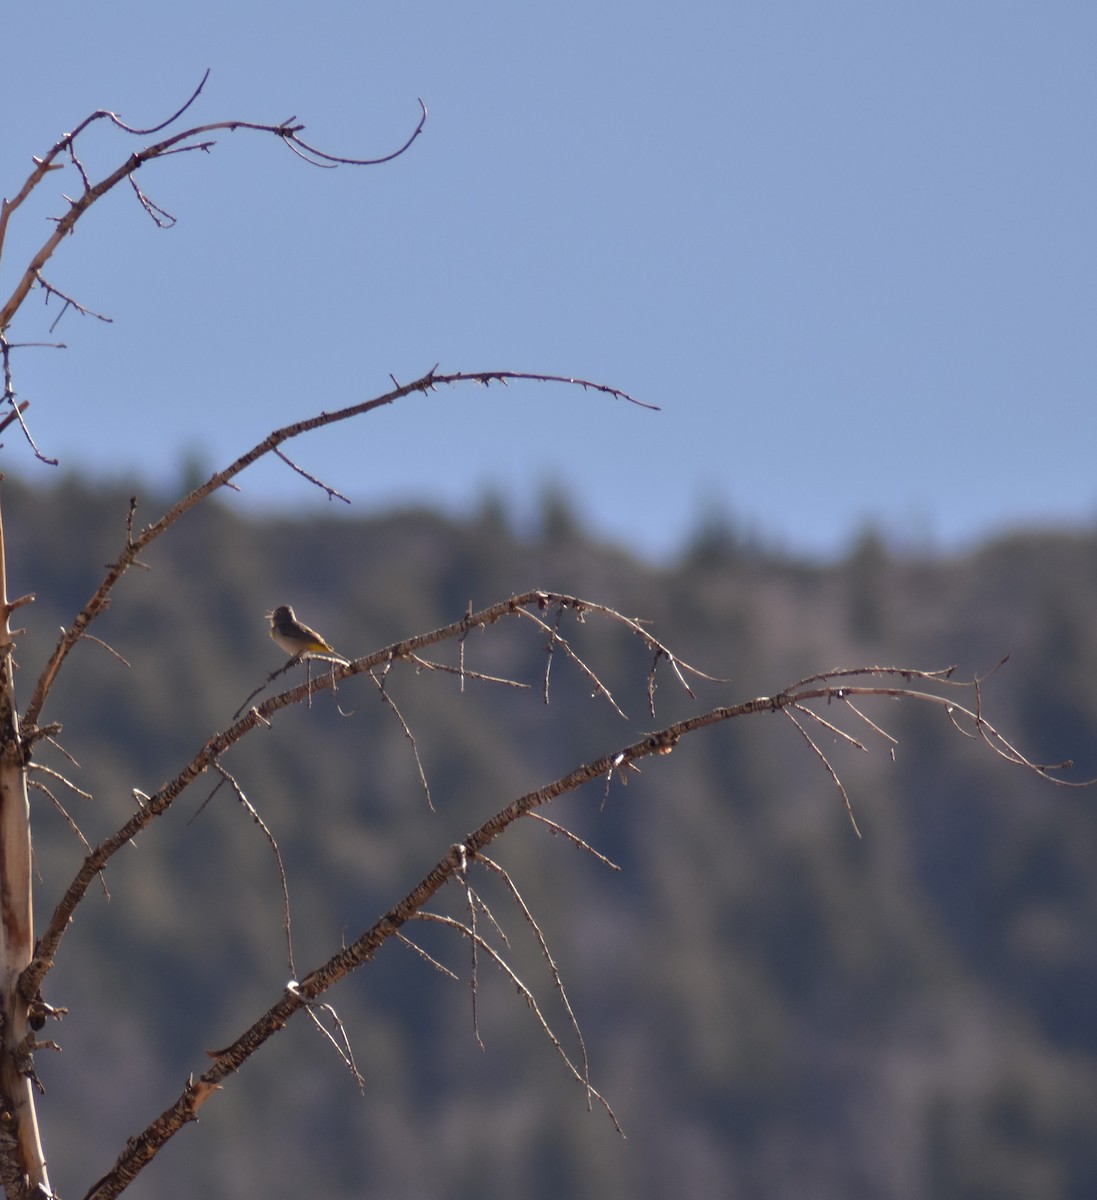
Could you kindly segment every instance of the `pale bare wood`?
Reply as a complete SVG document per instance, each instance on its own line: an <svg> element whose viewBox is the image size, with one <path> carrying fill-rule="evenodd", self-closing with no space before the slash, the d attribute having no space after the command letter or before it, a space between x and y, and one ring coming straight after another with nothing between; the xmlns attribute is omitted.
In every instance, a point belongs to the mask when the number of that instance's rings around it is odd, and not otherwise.
<svg viewBox="0 0 1097 1200"><path fill-rule="evenodd" d="M9 622L13 606L8 603L6 587L6 557L2 518L0 514L0 1010L3 1020L0 1035L0 1178L8 1200L29 1196L35 1188L45 1195L52 1195L40 1137L31 1082L32 1065L25 1073L35 1037L28 1024L28 1003L18 983L33 954L33 923L30 825L26 767L14 691L13 640Z"/></svg>

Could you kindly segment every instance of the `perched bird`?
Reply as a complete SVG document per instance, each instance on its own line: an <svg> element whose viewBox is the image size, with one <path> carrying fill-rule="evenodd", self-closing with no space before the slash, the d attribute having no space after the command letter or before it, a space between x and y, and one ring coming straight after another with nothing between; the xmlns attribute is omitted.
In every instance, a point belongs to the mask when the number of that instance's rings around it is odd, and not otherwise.
<svg viewBox="0 0 1097 1200"><path fill-rule="evenodd" d="M271 621L270 635L276 644L288 654L295 657L304 655L325 654L346 662L321 635L297 619L291 605L280 605L265 616Z"/></svg>

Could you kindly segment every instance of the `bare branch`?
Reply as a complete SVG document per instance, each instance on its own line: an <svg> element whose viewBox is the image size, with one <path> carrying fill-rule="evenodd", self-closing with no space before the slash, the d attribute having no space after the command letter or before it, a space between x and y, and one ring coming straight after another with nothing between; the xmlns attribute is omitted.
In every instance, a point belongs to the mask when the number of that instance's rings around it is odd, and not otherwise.
<svg viewBox="0 0 1097 1200"><path fill-rule="evenodd" d="M425 912L424 907L449 880L460 879L469 859L477 857L515 821L567 793L633 765L643 758L669 753L684 735L740 717L782 711L815 700L826 702L876 695L935 705L972 721L1003 757L1061 785L1090 786L1097 781L1071 782L1047 775L1050 768L1032 764L978 713L942 695L893 684L821 684L817 675L816 683L710 710L659 729L639 741L584 764L543 787L517 798L482 824L462 845L451 847L418 884L376 922L285 993L229 1046L217 1053L216 1060L197 1082L191 1083L167 1110L129 1143L113 1169L88 1195L101 1200L117 1194L176 1132L195 1116L197 1107L298 1011L341 979L374 958L380 947L412 918L441 922L472 940L500 966L526 995L527 991L493 949L469 927L451 918ZM35 994L59 940L61 928L75 906L67 896L40 941L37 954L19 982L24 995ZM898 668L870 667L861 672L844 671L844 677L928 678L929 673ZM136 821L155 808L162 812L185 783L179 778L150 798ZM84 873L96 861L105 862L104 844L90 856L73 886L85 886ZM264 703L267 716L291 701L287 692ZM253 729L262 719L255 709L240 725ZM818 749L790 712L790 717L817 754ZM947 675L931 676L940 686L950 682ZM218 737L230 745L230 730ZM582 1082L582 1073L570 1064L574 1076ZM603 1104L604 1100L592 1089L591 1094ZM131 824L135 833L144 824Z"/></svg>
<svg viewBox="0 0 1097 1200"><path fill-rule="evenodd" d="M459 844L453 847L457 857L458 868L455 874L462 886L469 915L469 927L461 926L469 930L470 968L469 980L471 1004L471 1013L474 1037L481 1051L486 1049L480 1033L478 1010L478 948L483 942L477 931L477 909L468 880L468 857L465 845ZM415 915L420 919L428 919L429 915L421 911Z"/></svg>
<svg viewBox="0 0 1097 1200"><path fill-rule="evenodd" d="M476 858L500 877L520 910L526 922L533 931L542 955L550 970L555 987L559 994L575 1035L580 1052L581 1069L580 1074L588 1095L588 1112L592 1108L591 1099L593 1092L590 1082L588 1054L580 1026L563 983L558 967L549 949L546 938L510 874L499 864L486 855L480 853Z"/></svg>
<svg viewBox="0 0 1097 1200"><path fill-rule="evenodd" d="M559 624L560 612L557 613L556 627L551 627L527 609L519 609L519 614L533 621L549 634L548 650L550 654L549 663L551 663L551 652L553 647L560 645L568 656L580 669L594 685L596 694L601 694L621 717L627 719L626 715L617 703L612 694L596 674L573 649L567 640L556 631ZM545 702L548 703L548 669L546 669L545 686Z"/></svg>
<svg viewBox="0 0 1097 1200"><path fill-rule="evenodd" d="M350 1041L345 1028L334 1007L326 1002L313 1001L306 1004L305 1011L321 1034L332 1046L354 1079L361 1094L365 1095L365 1080L356 1066ZM317 1014L317 1008L328 1014L335 1028L335 1034L327 1029ZM292 981L288 986L291 990L295 985Z"/></svg>
<svg viewBox="0 0 1097 1200"><path fill-rule="evenodd" d="M166 809L189 784L229 748L257 728L265 728L277 712L336 686L344 679L405 658L430 645L461 636L471 628L490 626L505 617L523 613L526 607L545 608L555 604L601 613L630 627L635 624L604 606L555 593L532 591L498 603L431 632L419 634L333 669L329 674L273 695L211 738L179 774L151 796L123 827L99 844L87 858L63 896L40 939L38 956L25 973L25 985L34 993L49 968L74 911L98 871L118 851ZM830 702L854 696L891 696L942 707L953 721L957 714L972 723L998 754L1064 786L1089 786L1059 778L1052 772L1065 769L1069 764L1036 764L1029 761L981 716L945 696L898 686L824 685L791 688L771 697L761 697L730 707L720 707L665 727L631 746L587 765L546 790L534 794L501 811L489 824L493 836L525 812L591 780L635 770L639 758L670 753L680 737L712 724L762 711L777 711L818 698ZM941 685L951 682L944 676L903 668L870 667L861 672L862 677L932 678ZM822 753L801 727L801 733L832 772ZM477 845L474 838L470 849L481 850L487 841ZM843 678L853 678L855 671L842 671ZM33 728L28 730L28 739L34 740Z"/></svg>
<svg viewBox="0 0 1097 1200"><path fill-rule="evenodd" d="M348 505L352 502L344 495L312 475L293 461L279 449L275 447L274 454L304 478L326 492L329 500L336 498L343 501Z"/></svg>
<svg viewBox="0 0 1097 1200"><path fill-rule="evenodd" d="M462 680L467 679L492 683L523 690L528 690L532 688L530 684L504 677L494 676L471 670L462 666L455 667L451 665L428 660L416 654L407 654L405 659L425 671L450 674L459 676ZM460 649L463 655L464 641L463 634L460 643Z"/></svg>
<svg viewBox="0 0 1097 1200"><path fill-rule="evenodd" d="M858 740L831 722L827 720L810 708L797 704L795 708L811 718L854 747L868 753L867 747Z"/></svg>
<svg viewBox="0 0 1097 1200"><path fill-rule="evenodd" d="M39 780L29 778L27 787L41 792L48 797L56 810L65 821L83 846L90 853L92 848L90 844L77 823L52 790ZM91 799L90 795L77 788L57 772L53 772L36 764L36 769L47 771L86 798ZM104 896L109 901L110 894L104 877L101 872L99 876Z"/></svg>
<svg viewBox="0 0 1097 1200"><path fill-rule="evenodd" d="M0 246L5 232L8 217L49 171L63 165L55 161L66 152L81 176L83 190L80 196L69 200L68 212L56 221L53 233L34 255L9 298L0 309L0 332L5 331L26 297L38 273L88 209L104 195L146 163L169 154L209 148L214 144L204 135L218 132L243 130L273 134L302 157L320 159L331 165L376 165L390 161L406 151L422 131L426 118L426 109L420 100L422 115L413 133L396 152L374 159L358 159L327 154L301 140L299 135L304 126L287 122L274 124L233 120L216 122L189 128L131 154L125 161L94 185L76 154L75 146L78 136L95 121L105 119L127 133L141 134L108 110L96 110L70 133L63 135L43 158L35 160L36 168L15 201L0 209ZM201 90L205 78L178 114L185 112ZM152 130L158 132L166 127L160 124Z"/></svg>
<svg viewBox="0 0 1097 1200"><path fill-rule="evenodd" d="M108 117L114 124L125 132L139 136L148 136L159 132L179 119L196 100L202 91L210 75L210 70L208 67L195 90L182 106L169 117L158 124L148 128L142 128L132 127L124 123L117 114L102 112L96 115Z"/></svg>
<svg viewBox="0 0 1097 1200"><path fill-rule="evenodd" d="M63 316L70 307L76 310L80 315L92 317L105 323L113 323L113 319L86 307L50 283L38 272L36 276L36 282L46 293L46 304L51 296L55 295L65 303L62 310L50 325L50 332L52 333Z"/></svg>
<svg viewBox="0 0 1097 1200"><path fill-rule="evenodd" d="M852 703L848 696L844 696L843 701L855 714L859 718L881 737L890 743L893 747L898 745L898 740L877 724L870 719L863 711Z"/></svg>
<svg viewBox="0 0 1097 1200"><path fill-rule="evenodd" d="M135 537L131 537L69 629L63 633L40 676L26 710L25 724L32 729L37 723L43 706L61 665L86 628L105 608L113 587L135 561L143 549L161 535L186 513L219 488L232 486L232 480L256 461L287 441L317 429L365 414L416 392L427 393L439 386L471 382L483 383L520 379L567 383L598 391L649 408L622 391L599 384L556 376L500 371L441 375L434 367L428 374L410 384L402 385L379 397L333 412L325 412L275 431L224 469L182 498L157 521L148 526ZM672 662L678 661L636 622L616 614L614 618L622 621L644 638L652 649L661 649ZM683 663L691 673L703 678L713 678ZM608 614L613 610L590 604L590 609Z"/></svg>
<svg viewBox="0 0 1097 1200"><path fill-rule="evenodd" d="M83 640L86 640L98 645L128 669L131 668L131 664L123 656L104 641L96 636L88 633L84 631L81 636Z"/></svg>
<svg viewBox="0 0 1097 1200"><path fill-rule="evenodd" d="M282 892L283 906L283 929L286 943L287 963L291 977L296 976L292 939L292 929L291 910L287 878L279 847L273 834L256 809L247 798L240 784L219 759L215 759L212 765L225 782L229 784L239 802L262 832L271 848L277 867Z"/></svg>
<svg viewBox="0 0 1097 1200"><path fill-rule="evenodd" d="M138 201L144 210L156 226L161 229L168 229L177 224L177 218L150 199L142 190L136 182L132 174L129 178L129 182ZM201 147L189 147L186 149L196 149Z"/></svg>
<svg viewBox="0 0 1097 1200"><path fill-rule="evenodd" d="M286 132L284 139L291 148L298 148L305 152L302 157L311 156L332 165L374 166L390 162L404 153L422 132L428 116L428 111L422 99L418 98L422 116L417 125L405 142L396 150L384 156L370 159L357 159L329 154L310 145L296 134L303 126L291 127L290 123L296 118L290 118L284 125Z"/></svg>
<svg viewBox="0 0 1097 1200"><path fill-rule="evenodd" d="M624 1136L623 1130L607 1100L584 1077L583 1071L574 1064L546 1019L532 992L515 973L499 952L475 932L475 930L448 916L429 912L419 912L415 918L440 923L453 929L485 952L513 984L522 996L537 1022L572 1075L585 1088L589 1098L597 1099L610 1118L617 1132Z"/></svg>
<svg viewBox="0 0 1097 1200"><path fill-rule="evenodd" d="M437 970L455 981L459 981L457 974L437 960L400 931L396 931L394 936L402 943L407 946L421 957Z"/></svg>
<svg viewBox="0 0 1097 1200"><path fill-rule="evenodd" d="M602 854L577 835L563 826L536 812L530 811L525 816L542 824L549 828L553 835L560 835L580 849L590 854L604 865L617 872L621 872L621 867Z"/></svg>
<svg viewBox="0 0 1097 1200"><path fill-rule="evenodd" d="M0 200L0 260L2 260L4 243L8 224L10 217L29 196L38 183L50 172L63 169L63 164L35 157L33 161L36 167L24 184L19 193L10 201L6 199Z"/></svg>
<svg viewBox="0 0 1097 1200"><path fill-rule="evenodd" d="M398 706L386 689L387 675L392 663L391 658L385 668L383 676L380 680L374 671L368 672L377 687L381 699L393 712L400 724L405 736L411 745L422 788L429 808L431 812L435 811L426 774L419 754L417 741Z"/></svg>
<svg viewBox="0 0 1097 1200"><path fill-rule="evenodd" d="M6 428L10 424L17 421L27 441L36 457L41 461L49 465L57 465L57 460L49 458L41 453L35 443L23 418L23 414L29 406L29 401L17 402L10 359L10 352L14 345L29 345L25 343L10 344L0 326L0 362L2 362L4 385L2 400L11 404L12 410L4 419L0 429Z"/></svg>
<svg viewBox="0 0 1097 1200"><path fill-rule="evenodd" d="M15 405L12 411L0 421L0 433L13 423L17 421L30 405L30 401L23 401Z"/></svg>
<svg viewBox="0 0 1097 1200"><path fill-rule="evenodd" d="M800 711L806 711L797 703L784 709L784 713L792 722L818 757L838 789L843 799L850 822L857 837L861 838L861 834L856 822L847 790L826 756L796 718L792 710L793 706Z"/></svg>
<svg viewBox="0 0 1097 1200"><path fill-rule="evenodd" d="M64 785L82 799L89 802L94 800L93 795L78 786L58 771L39 762L29 763L29 770L38 771L48 775Z"/></svg>
<svg viewBox="0 0 1097 1200"><path fill-rule="evenodd" d="M549 635L545 649L546 655L546 661L543 690L543 699L546 706L550 703L550 677L555 648L559 637L559 628L565 611L564 606L557 606L555 617Z"/></svg>

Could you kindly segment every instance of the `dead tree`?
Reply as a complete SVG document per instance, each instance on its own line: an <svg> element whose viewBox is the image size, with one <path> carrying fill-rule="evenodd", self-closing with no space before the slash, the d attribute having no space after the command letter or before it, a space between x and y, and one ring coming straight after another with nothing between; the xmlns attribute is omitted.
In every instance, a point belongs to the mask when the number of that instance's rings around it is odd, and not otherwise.
<svg viewBox="0 0 1097 1200"><path fill-rule="evenodd" d="M495 369L445 372L435 368L380 395L276 429L145 526L138 526L136 499L121 518L118 550L96 589L66 627L41 669L22 715L17 707L13 676L14 614L34 596L7 599L3 528L0 522L0 837L0 1177L8 1200L52 1195L35 1114L35 1053L42 1029L65 1014L42 999L44 986L79 904L119 850L145 833L203 773L214 775L253 815L277 853L277 841L224 761L226 753L254 732L277 722L279 714L360 675L370 678L414 744L414 736L385 688L391 672L405 668L443 672L507 686L532 682L487 676L465 657L468 634L517 621L546 644L547 664L541 685L547 702L553 662L566 659L608 705L619 708L608 687L573 644L565 621L604 621L641 639L651 662L644 688L654 731L592 759L493 812L462 843L445 847L420 882L371 926L358 930L325 960L299 972L294 958L286 888L286 952L292 981L185 1085L171 1105L127 1141L113 1166L86 1191L87 1200L115 1197L258 1049L302 1012L332 1040L353 1072L353 1055L324 998L334 983L367 964L385 941L395 938L415 946L409 932L419 922L442 924L469 947L473 977L480 961L494 963L512 980L588 1101L614 1113L591 1079L583 1038L547 942L515 879L487 853L494 842L522 819L542 821L587 853L598 852L542 813L555 798L597 780L606 791L624 782L642 759L670 754L681 739L723 722L782 712L831 778L856 832L850 797L813 731L818 729L865 750L852 728L887 744L892 735L864 710L863 701L882 696L939 707L957 727L1009 761L1056 783L1066 765L1033 763L991 726L982 713L979 682L955 683L951 672L875 665L814 675L770 695L712 708L659 727L655 707L655 677L663 672L692 698L692 680L720 681L683 661L641 622L590 599L532 590L457 615L445 626L407 637L352 660L325 654L296 657L251 694L228 726L212 732L199 751L151 796L135 792L135 811L115 832L92 847L36 938L32 905L28 772L41 745L56 738L61 726L50 710L53 687L71 652L90 632L122 579L152 543L165 536L196 507L265 456L274 456L331 497L339 492L288 458L284 445L322 427L358 419L410 395L461 384L502 385L520 379L578 387L608 398L651 409L613 386L575 378ZM296 119L272 125L231 120L193 126L144 144L94 183L80 156L79 138L92 124L105 123L142 142L175 127L201 94L206 79L170 119L147 129L134 128L106 109L93 113L40 157L19 192L0 207L0 257L9 222L32 192L64 167L75 173L80 185L51 233L25 266L0 310L0 350L4 382L0 429L17 426L31 452L44 463L53 461L36 445L15 385L15 352L27 344L11 340L9 330L35 290L81 313L98 315L45 277L45 267L88 210L116 186L128 183L142 209L160 226L173 220L137 183L138 170L165 156L211 149L218 132L243 131L275 138L306 162L330 166L384 164L407 150L425 127L426 109L401 147L379 158L363 159L330 154L305 141ZM478 885L483 876L495 877L536 938L572 1028L559 1036L488 930L495 921ZM463 920L427 908L430 900L446 887L456 888L465 908ZM276 690L287 667L306 667L305 679ZM446 643L458 647L456 664L427 656ZM80 791L76 782L49 768L60 784Z"/></svg>

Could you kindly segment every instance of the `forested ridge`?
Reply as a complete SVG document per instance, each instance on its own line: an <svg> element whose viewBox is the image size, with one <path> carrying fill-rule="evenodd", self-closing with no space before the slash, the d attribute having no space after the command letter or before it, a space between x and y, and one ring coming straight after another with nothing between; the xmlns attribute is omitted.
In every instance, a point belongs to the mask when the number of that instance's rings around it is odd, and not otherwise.
<svg viewBox="0 0 1097 1200"><path fill-rule="evenodd" d="M461 983L395 944L332 995L366 1082L363 1096L328 1045L303 1020L256 1056L132 1188L134 1197L192 1195L463 1198L1014 1197L1081 1200L1097 1195L1097 791L1054 788L957 733L941 710L894 702L870 709L898 746L844 721L869 754L826 736L822 743L847 787L863 837L857 840L828 773L781 714L760 714L696 735L622 784L590 786L547 811L622 867L617 873L530 821L495 847L548 936L585 1035L593 1082L616 1110L626 1141L569 1077L511 984L481 962L478 1049L470 1015L467 947L433 930L410 931ZM802 562L715 526L699 532L673 564L653 565L592 539L557 497L537 531L519 536L500 501L461 521L422 511L374 517L248 517L227 502L190 513L122 583L95 630L130 666L90 642L76 648L45 712L79 770L49 749L42 755L95 797L84 801L49 783L93 844L187 760L281 661L262 615L284 601L352 657L531 587L568 592L641 619L681 657L726 682L699 685L696 704L660 674L656 721L774 691L826 668L881 664L982 673L985 715L1035 760L1075 760L1074 778L1097 776L1097 532L1004 536L962 556L899 555L868 533L836 564ZM395 901L454 842L510 799L654 727L645 704L650 657L637 637L588 617L560 628L604 678L629 718L623 721L561 653L554 656L549 705L544 704L545 636L519 623L468 636L466 666L530 683L526 691L396 665L385 682L417 744L433 807L427 802L407 732L369 680L357 679L245 741L226 762L278 842L287 868L298 969L311 968ZM223 1046L275 998L287 979L278 870L262 833L225 787L194 817L216 780L202 778L106 874L111 900L89 895L62 947L45 998L72 1011L52 1033L64 1052L38 1056L56 1190L71 1196ZM35 591L16 650L24 689L123 541L130 491L67 480L47 490L3 483L10 594ZM44 793L32 799L40 925L84 853ZM559 1006L536 947L499 893L517 968L558 1028ZM139 498L137 522L158 516L157 500Z"/></svg>

